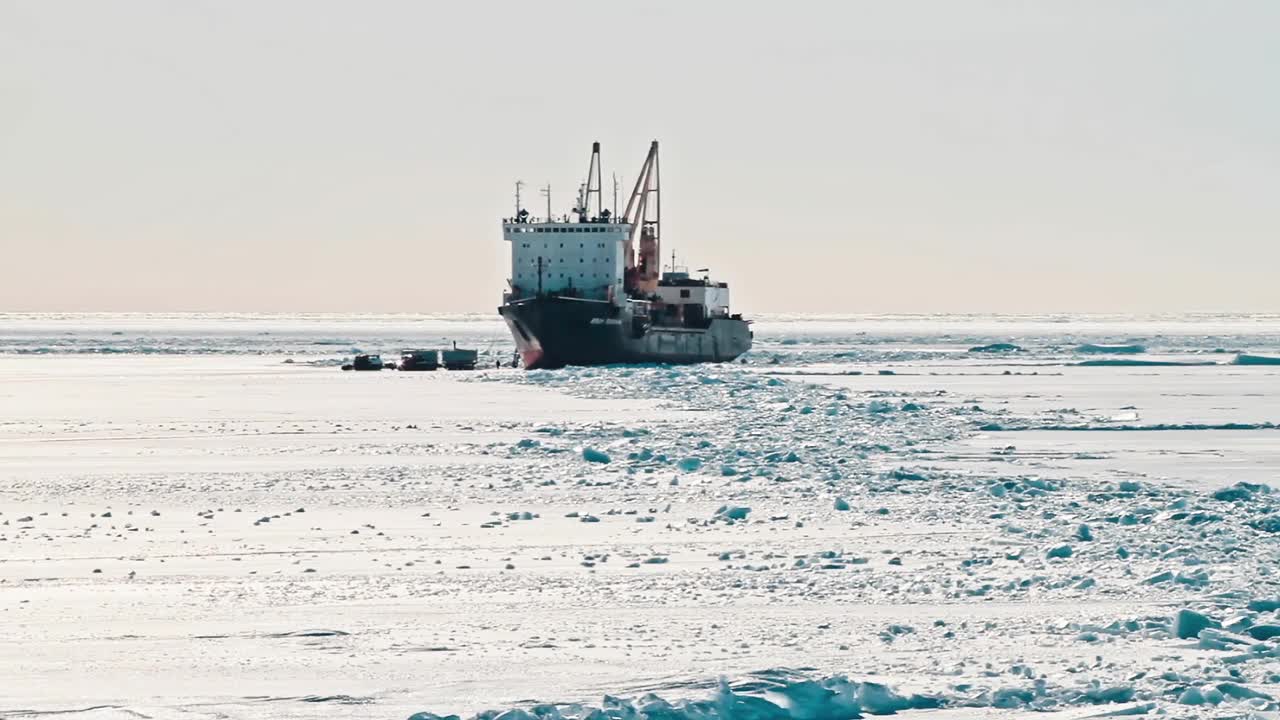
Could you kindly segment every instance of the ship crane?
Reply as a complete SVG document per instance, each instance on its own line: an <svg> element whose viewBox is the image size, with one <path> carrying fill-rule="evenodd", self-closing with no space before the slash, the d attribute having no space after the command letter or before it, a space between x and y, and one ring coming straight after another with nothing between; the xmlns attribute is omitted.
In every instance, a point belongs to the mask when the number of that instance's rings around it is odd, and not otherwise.
<svg viewBox="0 0 1280 720"><path fill-rule="evenodd" d="M661 223L658 143L655 139L651 146L621 220L631 225L627 256L627 271L632 280L627 283L627 290L649 295L656 292L659 278L660 230ZM636 256L638 232L638 258Z"/></svg>

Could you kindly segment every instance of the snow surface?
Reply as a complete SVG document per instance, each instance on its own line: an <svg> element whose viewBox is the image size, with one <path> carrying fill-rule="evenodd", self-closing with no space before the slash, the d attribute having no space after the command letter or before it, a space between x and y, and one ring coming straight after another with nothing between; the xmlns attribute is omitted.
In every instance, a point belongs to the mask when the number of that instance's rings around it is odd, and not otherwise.
<svg viewBox="0 0 1280 720"><path fill-rule="evenodd" d="M617 718L807 720L889 714L938 718L1163 714L1176 717L1266 717L1280 696L1280 366L1234 364L1237 354L1280 355L1280 318L1226 316L1186 318L767 318L756 326L758 346L741 365L346 374L330 366L356 347L385 354L455 336L504 359L512 347L492 318L208 316L6 316L0 338L0 717L348 717ZM1179 365L1080 367L1085 347L1142 346L1141 358ZM1019 352L968 352L1005 342Z"/></svg>

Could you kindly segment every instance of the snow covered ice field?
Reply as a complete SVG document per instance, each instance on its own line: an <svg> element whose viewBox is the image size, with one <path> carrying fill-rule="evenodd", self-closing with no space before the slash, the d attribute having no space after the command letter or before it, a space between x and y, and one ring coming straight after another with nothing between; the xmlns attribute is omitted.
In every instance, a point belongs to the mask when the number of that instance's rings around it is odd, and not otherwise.
<svg viewBox="0 0 1280 720"><path fill-rule="evenodd" d="M456 339L492 363L512 353L504 327L492 317L0 315L0 716L289 718L530 717L837 719L892 713L925 719L1042 716L1277 717L1280 688L1280 376L1280 317L763 317L755 326L757 347L738 365L451 373L340 373L335 364L357 349L385 354Z"/></svg>

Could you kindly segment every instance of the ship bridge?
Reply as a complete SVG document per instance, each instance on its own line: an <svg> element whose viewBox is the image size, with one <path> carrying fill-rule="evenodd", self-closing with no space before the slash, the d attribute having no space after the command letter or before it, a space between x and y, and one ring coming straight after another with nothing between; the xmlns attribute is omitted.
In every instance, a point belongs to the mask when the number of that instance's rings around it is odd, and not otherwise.
<svg viewBox="0 0 1280 720"><path fill-rule="evenodd" d="M511 243L512 267L504 303L540 296L551 296L606 302L623 307L629 298L656 299L659 281L660 192L658 182L657 141L653 142L624 212L618 216L618 189L616 175L614 181L614 209L605 209L601 186L600 143L594 143L586 181L580 188L571 215L553 216L550 185L541 189L547 201L547 214L542 218L532 217L521 203L521 181L516 183L516 215L503 220L504 239Z"/></svg>
<svg viewBox="0 0 1280 720"><path fill-rule="evenodd" d="M632 225L604 220L579 222L566 217L540 219L524 216L503 220L504 239L511 243L511 300L546 294L595 300L624 299L624 282L626 266L626 250L631 234Z"/></svg>

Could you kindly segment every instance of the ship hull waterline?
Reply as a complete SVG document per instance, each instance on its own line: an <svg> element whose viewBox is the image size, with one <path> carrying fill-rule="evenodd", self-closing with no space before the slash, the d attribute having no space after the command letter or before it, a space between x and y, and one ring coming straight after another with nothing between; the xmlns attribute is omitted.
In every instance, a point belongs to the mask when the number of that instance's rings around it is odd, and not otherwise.
<svg viewBox="0 0 1280 720"><path fill-rule="evenodd" d="M637 335L629 315L610 303L572 298L540 297L510 302L500 307L499 312L509 327L526 369L550 369L573 365L639 364L643 363L682 364L732 361L751 348L752 334L746 321L735 318L712 318L706 328L693 328L654 326Z"/></svg>

